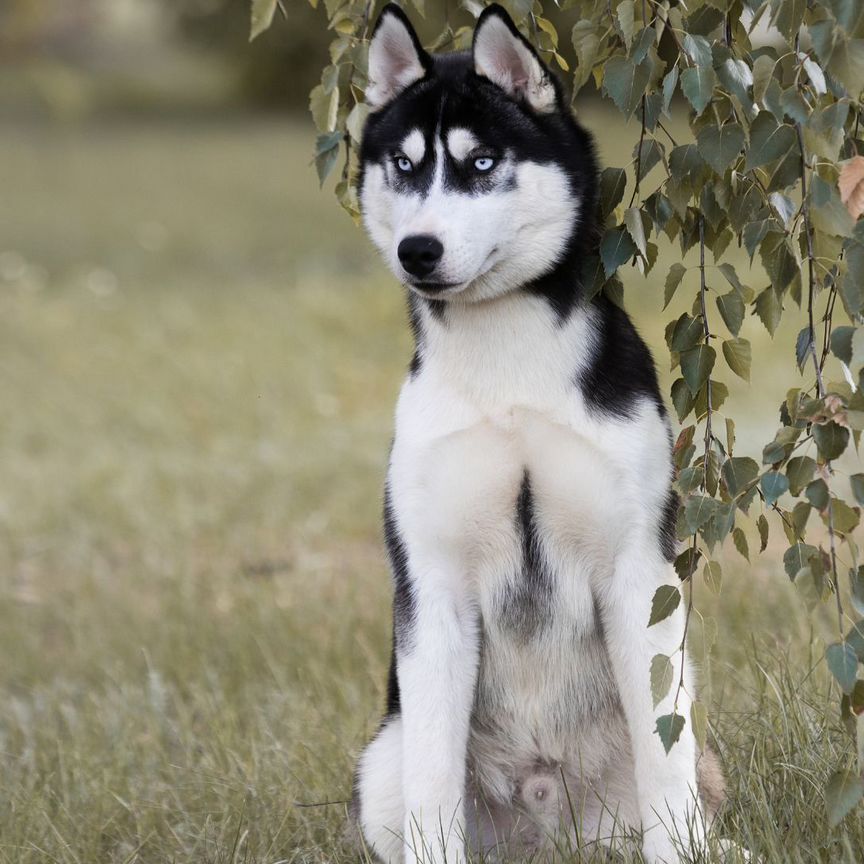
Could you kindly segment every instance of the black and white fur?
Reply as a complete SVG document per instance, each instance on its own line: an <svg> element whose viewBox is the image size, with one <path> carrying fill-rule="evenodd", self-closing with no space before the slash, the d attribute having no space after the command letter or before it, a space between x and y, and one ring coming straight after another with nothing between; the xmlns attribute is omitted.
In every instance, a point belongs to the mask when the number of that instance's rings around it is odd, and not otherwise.
<svg viewBox="0 0 864 864"><path fill-rule="evenodd" d="M500 6L489 6L477 23L471 52L428 56L403 12L391 4L380 16L370 45L368 100L373 109L364 132L360 201L368 233L407 292L417 351L398 401L385 495L385 532L395 584L394 643L386 716L358 762L353 810L366 844L382 862L464 861L467 849L527 852L548 845L560 830L579 842L609 842L613 834L641 831L646 862L674 862L701 843L716 795L697 795L698 751L689 723L668 756L655 730L656 716L672 712L671 694L653 709L649 678L650 660L658 652L672 656L676 682L681 670L682 611L648 629L651 600L659 585L676 583L670 430L651 356L625 313L605 299L582 300L579 267L598 239L595 223L597 169L590 137L571 116L558 83ZM688 717L693 683L686 663L677 711Z"/></svg>

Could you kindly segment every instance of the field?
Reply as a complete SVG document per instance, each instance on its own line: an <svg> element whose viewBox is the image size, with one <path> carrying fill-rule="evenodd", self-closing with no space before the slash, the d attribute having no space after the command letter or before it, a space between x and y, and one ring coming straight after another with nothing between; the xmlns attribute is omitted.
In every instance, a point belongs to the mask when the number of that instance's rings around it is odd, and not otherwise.
<svg viewBox="0 0 864 864"><path fill-rule="evenodd" d="M5 125L0 142L0 640L0 860L1 864L176 862L341 864L358 858L341 840L354 757L378 721L388 656L389 585L377 526L391 409L411 349L399 290L377 264L366 242L308 168L311 134L304 124L230 118L178 124L106 121L83 126ZM730 797L718 831L752 849L763 862L860 862L864 856L864 817L860 808L833 831L827 826L821 789L832 769L854 763L854 748L839 726L836 695L822 669L821 616L808 619L778 560L785 545L776 526L768 552L749 565L731 549L724 553L724 586L719 600L698 583L697 606L717 622L717 646L703 673L715 738L728 775ZM750 384L732 387L742 452L756 453L773 435L777 407L791 381L793 320L771 348L757 321L746 327L769 358ZM628 280L628 301L666 374L660 272ZM622 135L611 114L589 105L586 122L604 132L601 150L610 163L623 158L632 130ZM694 648L704 644L705 628L695 627Z"/></svg>

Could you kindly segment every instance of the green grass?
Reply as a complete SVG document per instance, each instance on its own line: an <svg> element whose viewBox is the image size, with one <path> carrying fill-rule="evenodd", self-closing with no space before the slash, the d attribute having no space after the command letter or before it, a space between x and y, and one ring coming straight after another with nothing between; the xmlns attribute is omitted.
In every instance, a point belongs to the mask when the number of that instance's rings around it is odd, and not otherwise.
<svg viewBox="0 0 864 864"><path fill-rule="evenodd" d="M179 862L345 862L357 859L343 843L344 804L350 792L352 761L377 722L383 695L389 637L389 586L379 536L380 491L394 399L410 351L400 295L358 232L308 171L310 133L301 126L228 120L187 125L6 126L0 145L0 400L0 862ZM724 594L716 600L699 584L697 605L717 620L719 634L712 662L704 670L716 737L729 778L730 798L721 829L771 862L860 862L864 848L864 821L859 810L833 832L826 824L821 788L833 768L854 762L853 747L838 726L836 697L819 662L822 618L808 620L778 561L783 543L776 528L769 554L749 568L733 551L724 555ZM752 386L734 390L744 452L774 434L774 408L785 392L791 347L770 348L758 325L747 323L754 340L770 354ZM628 281L628 295L643 331L663 358L657 275ZM589 105L587 121L603 131L607 161L622 159L621 136L610 116Z"/></svg>

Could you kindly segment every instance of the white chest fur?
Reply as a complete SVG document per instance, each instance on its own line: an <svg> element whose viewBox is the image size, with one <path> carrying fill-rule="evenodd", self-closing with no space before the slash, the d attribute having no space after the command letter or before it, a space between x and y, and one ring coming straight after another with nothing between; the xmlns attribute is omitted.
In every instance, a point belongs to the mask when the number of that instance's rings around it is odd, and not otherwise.
<svg viewBox="0 0 864 864"><path fill-rule="evenodd" d="M514 508L526 475L554 562L589 556L599 563L613 555L618 530L640 518L634 505L639 496L665 495L668 484L668 434L665 421L647 400L633 419L608 419L589 410L577 382L595 352L594 308L576 311L561 325L546 301L521 294L481 304L451 308L442 323L425 311L421 371L404 385L399 402L389 480L401 529L431 554L457 561L466 578L476 577L489 568L508 569L501 559L515 548Z"/></svg>

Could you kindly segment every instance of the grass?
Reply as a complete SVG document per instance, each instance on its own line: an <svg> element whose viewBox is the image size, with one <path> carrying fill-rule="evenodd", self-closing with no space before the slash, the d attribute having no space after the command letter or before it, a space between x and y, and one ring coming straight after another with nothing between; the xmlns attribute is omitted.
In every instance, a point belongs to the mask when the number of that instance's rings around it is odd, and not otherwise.
<svg viewBox="0 0 864 864"><path fill-rule="evenodd" d="M82 127L7 126L0 147L0 397L5 408L0 430L0 856L2 864L134 862L291 862L341 864L357 858L343 843L344 803L350 792L352 761L377 722L383 696L389 638L389 587L379 536L380 491L394 399L410 350L399 294L355 229L307 171L309 134L305 126L226 120L185 126L105 123ZM717 622L719 637L704 676L718 745L729 777L730 797L721 828L768 862L860 862L864 848L864 821L860 808L834 831L827 826L821 791L831 770L854 762L853 747L839 727L835 693L820 664L822 618L807 618L778 561L783 545L776 528L769 553L749 567L732 551L724 555L724 591L715 599L699 584L697 605ZM773 435L774 408L785 392L791 348L769 349L757 325L746 325L769 357L751 386L732 389L745 453ZM637 321L663 358L657 274L627 286ZM608 162L623 157L612 117L589 105L588 123L603 131Z"/></svg>

